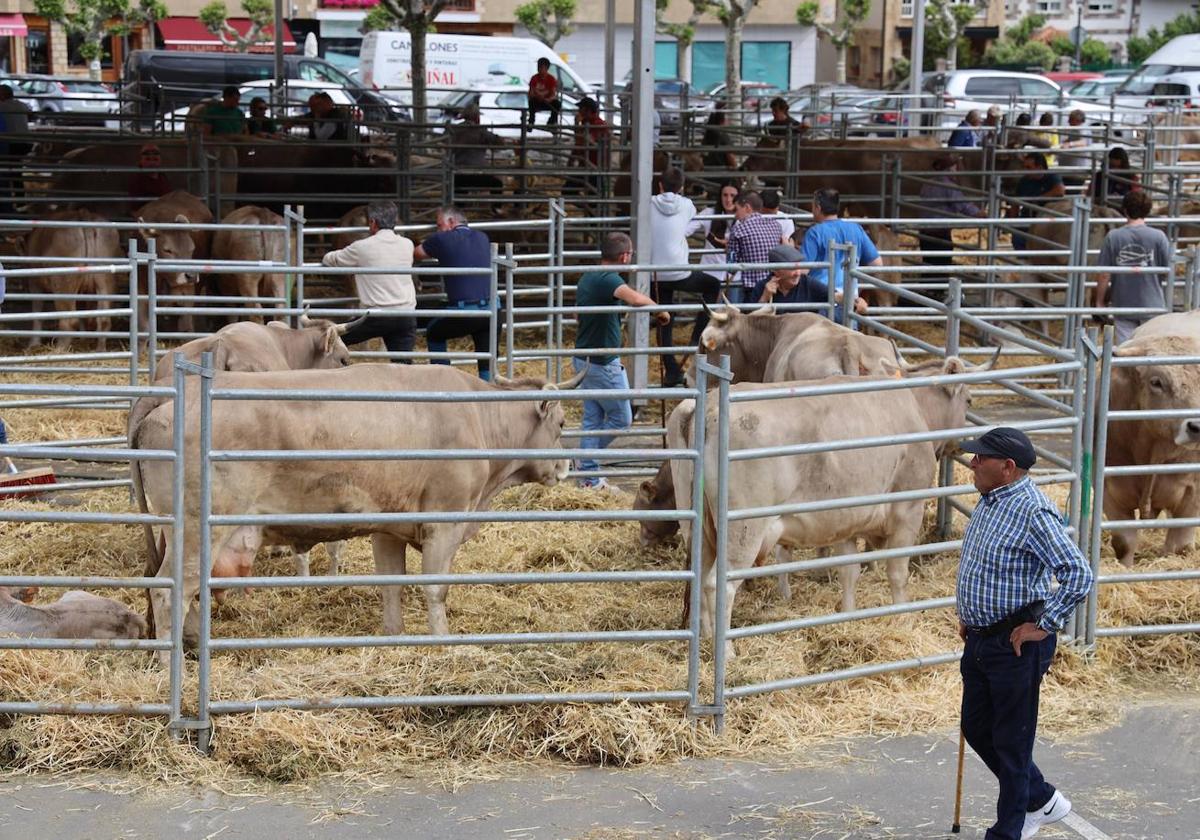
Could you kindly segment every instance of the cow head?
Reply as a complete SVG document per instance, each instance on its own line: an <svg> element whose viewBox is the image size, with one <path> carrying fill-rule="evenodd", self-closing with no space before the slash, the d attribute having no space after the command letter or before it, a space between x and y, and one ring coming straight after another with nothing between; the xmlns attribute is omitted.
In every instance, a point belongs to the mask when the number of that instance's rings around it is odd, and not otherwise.
<svg viewBox="0 0 1200 840"><path fill-rule="evenodd" d="M1176 445L1195 447L1200 446L1200 418L1193 418L1182 421L1179 425L1175 440Z"/></svg>
<svg viewBox="0 0 1200 840"><path fill-rule="evenodd" d="M33 586L19 588L0 587L0 601L8 598L28 604L32 604L40 588Z"/></svg>
<svg viewBox="0 0 1200 840"><path fill-rule="evenodd" d="M1168 364L1148 364L1131 367L1113 367L1109 408L1132 410L1165 410L1194 408L1200 401L1200 372L1195 365ZM1146 420L1136 423L1135 450L1150 460L1138 462L1158 463L1174 445L1191 444L1200 440L1191 438L1190 427L1197 425L1194 420ZM1115 349L1114 356L1118 358L1145 356L1196 355L1197 342L1187 337L1168 335L1134 339Z"/></svg>
<svg viewBox="0 0 1200 840"><path fill-rule="evenodd" d="M531 406L532 416L528 434L518 446L533 449L557 449L562 447L562 433L565 426L565 414L560 400L549 398L522 405ZM566 479L571 465L570 459L526 459L514 475L520 481L552 486ZM556 384L534 377L510 379L497 375L493 377L492 385L503 390L528 390L539 389L549 391L576 389L587 373L587 369L563 382Z"/></svg>
<svg viewBox="0 0 1200 840"><path fill-rule="evenodd" d="M669 461L665 461L655 477L642 482L635 496L633 510L651 510L658 511L675 509L675 493ZM679 531L679 522L675 520L647 520L639 523L639 535L641 544L644 548L660 545Z"/></svg>
<svg viewBox="0 0 1200 840"><path fill-rule="evenodd" d="M341 338L351 327L365 319L366 316L351 322L339 325L325 319L311 319L306 312L300 315L299 323L301 330L306 336L306 346L310 363L302 367L318 369L343 367L350 364L350 352Z"/></svg>
<svg viewBox="0 0 1200 840"><path fill-rule="evenodd" d="M966 413L970 403L969 385L965 383L950 383L942 385L914 389L914 396L930 431L963 427L966 422ZM947 375L951 376L971 372L987 371L993 368L1001 353L999 348L990 360L979 365L971 365L955 355L943 359L933 359L914 365L909 365L901 360L896 364L882 358L881 364L887 375L900 376L907 378ZM935 453L939 458L953 450L950 440L934 442Z"/></svg>
<svg viewBox="0 0 1200 840"><path fill-rule="evenodd" d="M706 353L709 364L718 365L721 355L728 355L735 382L750 381L762 381L768 357L774 348L781 319L776 317L773 305L765 305L748 314L743 314L722 294L723 307L719 312L703 304L710 321L700 336L700 350ZM688 385L694 387L694 372L688 371Z"/></svg>
<svg viewBox="0 0 1200 840"><path fill-rule="evenodd" d="M143 243L154 238L156 246L156 255L160 260L169 261L191 260L194 254L195 244L191 234L188 230L175 228L169 229L158 229L148 224L143 217L138 216L139 236ZM199 278L197 272L168 271L160 271L155 275L165 288L168 294L179 295L195 295ZM177 214L172 222L179 224L190 224L189 218L183 214Z"/></svg>

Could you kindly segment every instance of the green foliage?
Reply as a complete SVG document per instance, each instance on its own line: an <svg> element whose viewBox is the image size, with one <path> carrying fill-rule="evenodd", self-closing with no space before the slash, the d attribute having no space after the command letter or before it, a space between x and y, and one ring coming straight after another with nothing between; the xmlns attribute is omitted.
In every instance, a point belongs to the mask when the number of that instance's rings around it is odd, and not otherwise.
<svg viewBox="0 0 1200 840"><path fill-rule="evenodd" d="M1003 37L1022 44L1028 41L1033 34L1044 28L1046 21L1045 15L1033 14L1025 17L1005 32Z"/></svg>
<svg viewBox="0 0 1200 840"><path fill-rule="evenodd" d="M1030 40L1030 36L1044 27L1045 19L1042 15L1029 15L1005 32L1002 37L993 43L985 53L985 64L990 66L1001 65L1029 67L1038 66L1045 70L1051 69L1054 65L1058 54L1053 47L1043 42Z"/></svg>
<svg viewBox="0 0 1200 840"><path fill-rule="evenodd" d="M553 47L558 40L574 31L571 19L576 13L576 0L530 0L515 8L515 17L529 32L549 47Z"/></svg>
<svg viewBox="0 0 1200 840"><path fill-rule="evenodd" d="M399 26L398 22L381 3L370 8L366 14L360 28L362 32L379 31L393 31Z"/></svg>
<svg viewBox="0 0 1200 840"><path fill-rule="evenodd" d="M817 0L806 0L797 7L795 15L798 25L816 28L820 36L828 38L833 45L839 48L853 44L853 35L863 21L869 16L871 8L871 0L843 0L838 5L838 14L831 26L817 21L819 10Z"/></svg>
<svg viewBox="0 0 1200 840"><path fill-rule="evenodd" d="M109 34L127 34L133 27L165 17L168 11L160 0L141 0L135 5L128 0L73 0L70 4L65 0L34 0L34 7L37 13L60 24L68 34L79 36L84 40L78 52L90 62L100 58L103 53L103 42Z"/></svg>
<svg viewBox="0 0 1200 840"><path fill-rule="evenodd" d="M1107 45L1097 39L1085 38L1081 46L1081 54L1080 64L1085 65L1103 64L1111 61L1111 53ZM1075 45L1067 36L1058 36L1052 40L1051 46L1057 55L1074 57L1075 53Z"/></svg>
<svg viewBox="0 0 1200 840"><path fill-rule="evenodd" d="M214 0L200 10L198 17L202 24L224 44L244 52L257 43L269 40L263 31L273 23L273 0L241 0L242 11L250 21L250 26L245 34L239 33L228 21L228 9L221 0Z"/></svg>
<svg viewBox="0 0 1200 840"><path fill-rule="evenodd" d="M1145 36L1136 36L1129 39L1127 45L1129 60L1134 63L1140 63L1175 37L1182 35L1200 33L1200 11L1184 12L1165 24L1161 31L1152 27Z"/></svg>

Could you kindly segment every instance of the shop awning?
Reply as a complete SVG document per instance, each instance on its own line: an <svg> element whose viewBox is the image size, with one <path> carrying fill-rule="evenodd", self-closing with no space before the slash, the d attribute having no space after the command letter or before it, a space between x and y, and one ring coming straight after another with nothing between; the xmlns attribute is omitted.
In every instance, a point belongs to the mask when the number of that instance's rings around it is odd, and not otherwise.
<svg viewBox="0 0 1200 840"><path fill-rule="evenodd" d="M26 22L21 14L0 14L0 37L11 36L26 36L28 33Z"/></svg>
<svg viewBox="0 0 1200 840"><path fill-rule="evenodd" d="M225 45L196 18L180 17L169 17L156 22L166 49L182 51L238 52L235 48ZM273 53L274 32L272 26L266 26L262 34L266 39L252 46L248 51L252 53ZM296 51L297 47L292 34L284 21L283 26L283 37L284 51L290 53ZM235 18L228 21L231 26L241 34L248 32L251 26L250 20L245 18Z"/></svg>

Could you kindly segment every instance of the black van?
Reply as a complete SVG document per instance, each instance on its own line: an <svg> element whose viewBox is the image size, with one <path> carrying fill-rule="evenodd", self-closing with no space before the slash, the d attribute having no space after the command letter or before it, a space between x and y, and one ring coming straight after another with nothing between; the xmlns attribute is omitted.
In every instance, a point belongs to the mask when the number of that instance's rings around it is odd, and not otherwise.
<svg viewBox="0 0 1200 840"><path fill-rule="evenodd" d="M218 96L223 87L274 78L275 67L273 54L261 54L156 50L133 50L128 56L125 68L125 84L121 91L122 113L126 118L135 118L139 127L149 128L158 117L201 100ZM332 64L322 59L301 55L284 55L284 74L286 78L335 84L342 87L354 98L366 121L372 122L408 119L407 112L400 104L365 87Z"/></svg>

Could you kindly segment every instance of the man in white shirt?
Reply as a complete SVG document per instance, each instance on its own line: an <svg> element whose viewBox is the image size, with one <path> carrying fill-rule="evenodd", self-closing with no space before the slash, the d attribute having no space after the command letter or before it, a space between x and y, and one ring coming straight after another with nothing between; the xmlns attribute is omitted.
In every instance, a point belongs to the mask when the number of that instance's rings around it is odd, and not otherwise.
<svg viewBox="0 0 1200 840"><path fill-rule="evenodd" d="M410 353L415 345L416 321L413 315L397 315L391 313L415 311L416 294L411 275L405 270L412 268L414 245L411 240L396 233L397 209L393 202L376 202L368 205L367 212L370 235L342 249L326 253L321 261L326 266L398 269L398 273L364 273L355 275L357 294L363 307L370 310L365 317L355 322L341 338L348 345L364 342L377 337L382 338L389 353ZM393 362L410 363L410 359L393 359Z"/></svg>
<svg viewBox="0 0 1200 840"><path fill-rule="evenodd" d="M650 199L651 260L652 264L687 266L689 262L688 235L699 228L694 222L697 213L694 203L683 194L684 173L676 167L668 167L662 173L658 181L659 193ZM719 292L719 280L710 274L685 268L656 272L652 291L655 302L665 306L673 305L675 292L699 293L707 303L715 303ZM663 387L674 387L683 384L684 378L678 361L673 354L661 355L663 366ZM674 345L670 324L663 324L656 329L659 347L668 347ZM707 319L697 316L690 340L690 346L696 346Z"/></svg>
<svg viewBox="0 0 1200 840"><path fill-rule="evenodd" d="M794 246L793 237L796 227L794 222L791 218L781 215L779 211L781 200L779 193L772 189L766 189L761 194L763 205L762 215L771 217L779 224L781 232L781 245Z"/></svg>

